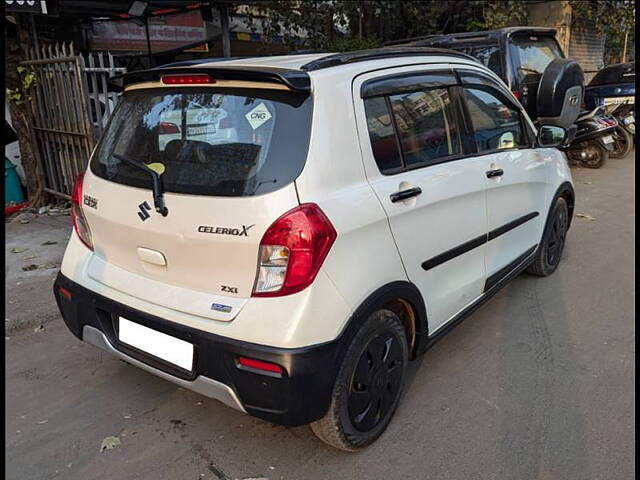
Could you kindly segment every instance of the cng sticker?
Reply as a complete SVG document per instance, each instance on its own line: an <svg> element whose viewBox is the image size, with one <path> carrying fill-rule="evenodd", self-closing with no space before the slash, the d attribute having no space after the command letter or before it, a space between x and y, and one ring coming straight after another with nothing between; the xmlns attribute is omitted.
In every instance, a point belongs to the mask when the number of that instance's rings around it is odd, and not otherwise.
<svg viewBox="0 0 640 480"><path fill-rule="evenodd" d="M246 114L245 116L254 131L256 129L269 120L272 116L264 103L260 103L260 104Z"/></svg>

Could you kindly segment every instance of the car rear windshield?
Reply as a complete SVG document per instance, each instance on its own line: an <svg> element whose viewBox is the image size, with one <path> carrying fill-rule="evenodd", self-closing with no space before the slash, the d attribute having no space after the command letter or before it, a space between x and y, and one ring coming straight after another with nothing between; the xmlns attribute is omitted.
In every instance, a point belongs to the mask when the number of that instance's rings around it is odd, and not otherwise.
<svg viewBox="0 0 640 480"><path fill-rule="evenodd" d="M310 96L286 91L219 88L197 89L189 87L134 90L123 95L92 159L91 168L93 173L109 181L141 188L151 188L151 176L135 166L118 158L124 157L147 166L160 174L164 190L168 192L216 196L250 196L274 191L293 181L303 169L308 150L311 122L312 101Z"/></svg>
<svg viewBox="0 0 640 480"><path fill-rule="evenodd" d="M589 86L592 86L621 83L635 83L635 63L629 63L625 64L621 64L608 66L599 71L590 82Z"/></svg>
<svg viewBox="0 0 640 480"><path fill-rule="evenodd" d="M520 82L538 81L546 68L555 58L565 58L554 37L546 36L514 36L511 42L514 48L513 49L517 71L517 77Z"/></svg>

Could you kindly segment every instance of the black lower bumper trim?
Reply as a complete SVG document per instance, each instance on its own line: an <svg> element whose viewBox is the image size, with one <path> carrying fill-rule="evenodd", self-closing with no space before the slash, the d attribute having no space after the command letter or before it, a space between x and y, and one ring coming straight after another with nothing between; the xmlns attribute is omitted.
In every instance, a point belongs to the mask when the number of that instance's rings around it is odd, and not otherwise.
<svg viewBox="0 0 640 480"><path fill-rule="evenodd" d="M290 349L265 346L231 339L181 325L134 309L89 290L70 280L60 273L55 281L54 290L57 303L67 326L72 333L82 341L83 326L88 325L104 333L113 347L124 354L163 372L185 381L190 381L201 375L229 386L236 394L245 409L249 414L277 424L291 426L307 424L323 416L328 408L334 383L340 363L343 338L319 345ZM193 344L195 350L193 372L188 372L118 341L117 330L119 316ZM237 359L240 355L277 364L285 368L285 373L279 378L237 368ZM62 286L71 294L70 298L58 292Z"/></svg>

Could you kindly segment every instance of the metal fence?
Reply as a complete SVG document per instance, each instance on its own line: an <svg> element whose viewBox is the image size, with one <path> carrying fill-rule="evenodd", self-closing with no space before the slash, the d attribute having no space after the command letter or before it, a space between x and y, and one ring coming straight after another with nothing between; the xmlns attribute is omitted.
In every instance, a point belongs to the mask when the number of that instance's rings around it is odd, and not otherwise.
<svg viewBox="0 0 640 480"><path fill-rule="evenodd" d="M111 54L89 54L87 58L75 53L73 43L51 45L30 51L28 60L20 64L36 74L35 90L30 101L31 111L31 127L34 133L34 146L45 171L46 191L54 195L69 199L75 179L85 168L93 148L117 102L117 94L108 90L108 78L119 73L124 73L127 69L115 67Z"/></svg>

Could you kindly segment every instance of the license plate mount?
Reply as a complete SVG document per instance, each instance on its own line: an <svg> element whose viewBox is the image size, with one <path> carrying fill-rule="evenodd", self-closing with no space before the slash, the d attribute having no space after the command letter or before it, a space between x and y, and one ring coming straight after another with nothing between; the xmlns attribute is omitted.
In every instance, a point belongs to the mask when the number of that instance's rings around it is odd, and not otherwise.
<svg viewBox="0 0 640 480"><path fill-rule="evenodd" d="M193 371L194 346L190 343L134 322L120 316L118 318L118 340L124 344L156 357L159 359L190 372Z"/></svg>

